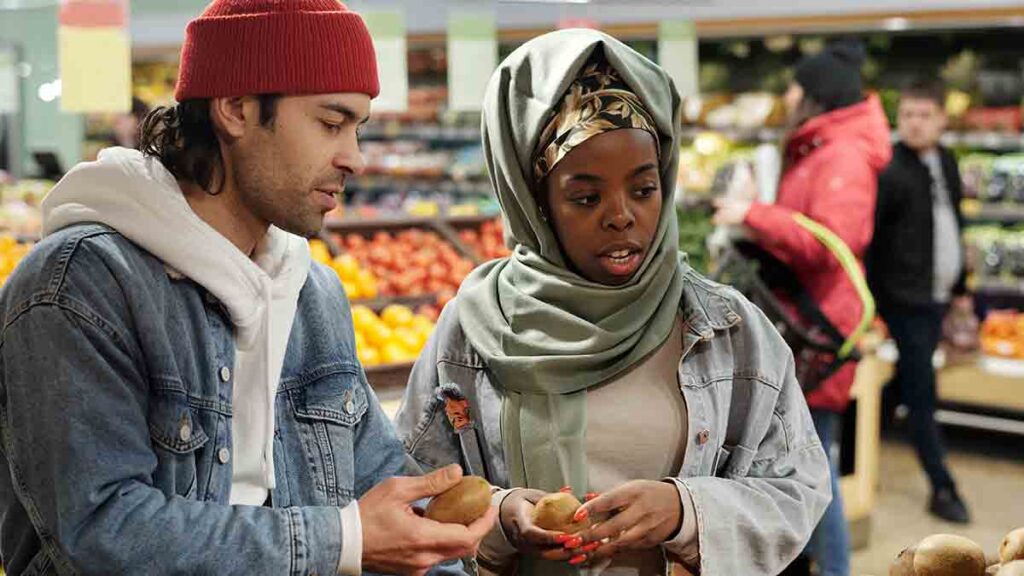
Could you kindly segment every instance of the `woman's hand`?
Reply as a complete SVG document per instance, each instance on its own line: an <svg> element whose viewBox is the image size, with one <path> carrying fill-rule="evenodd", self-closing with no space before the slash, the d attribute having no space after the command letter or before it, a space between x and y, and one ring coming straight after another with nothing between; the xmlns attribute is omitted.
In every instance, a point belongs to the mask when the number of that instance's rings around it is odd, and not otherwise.
<svg viewBox="0 0 1024 576"><path fill-rule="evenodd" d="M568 560L575 554L569 549L573 543L577 546L583 543L581 538L561 533L544 530L534 524L531 517L535 504L548 493L532 489L517 489L506 496L502 503L499 516L502 528L509 541L520 553L533 555L549 560Z"/></svg>
<svg viewBox="0 0 1024 576"><path fill-rule="evenodd" d="M682 523L682 505L678 489L675 484L661 481L635 480L624 484L589 501L581 507L576 516L576 520L610 515L608 519L581 533L584 544L569 561L574 564L609 558L622 551L649 549L659 546L678 532Z"/></svg>

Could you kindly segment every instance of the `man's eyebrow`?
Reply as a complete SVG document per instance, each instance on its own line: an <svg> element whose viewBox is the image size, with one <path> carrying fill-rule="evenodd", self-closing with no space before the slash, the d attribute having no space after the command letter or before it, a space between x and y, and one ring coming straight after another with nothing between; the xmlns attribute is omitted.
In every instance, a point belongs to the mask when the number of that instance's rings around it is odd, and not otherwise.
<svg viewBox="0 0 1024 576"><path fill-rule="evenodd" d="M336 103L329 103L325 104L321 104L321 108L337 113L345 117L346 120L352 122L357 122L361 125L366 123L369 119L369 117L362 117L350 108L344 105Z"/></svg>

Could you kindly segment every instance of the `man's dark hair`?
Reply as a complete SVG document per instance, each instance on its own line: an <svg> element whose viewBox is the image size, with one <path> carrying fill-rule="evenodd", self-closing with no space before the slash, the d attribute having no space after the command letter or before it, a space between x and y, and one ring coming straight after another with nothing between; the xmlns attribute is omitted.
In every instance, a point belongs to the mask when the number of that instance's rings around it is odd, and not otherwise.
<svg viewBox="0 0 1024 576"><path fill-rule="evenodd" d="M946 96L946 88L943 82L936 78L920 77L914 79L904 87L901 93L901 98L918 99L929 100L935 103L943 110L945 106Z"/></svg>
<svg viewBox="0 0 1024 576"><path fill-rule="evenodd" d="M214 179L222 165L221 151L210 115L210 99L189 99L171 107L157 107L145 117L140 129L139 149L146 155L155 157L178 179L193 182L213 195L219 191L219 185L215 185ZM257 96L260 109L260 124L272 128L276 115L276 105L282 94L265 94Z"/></svg>

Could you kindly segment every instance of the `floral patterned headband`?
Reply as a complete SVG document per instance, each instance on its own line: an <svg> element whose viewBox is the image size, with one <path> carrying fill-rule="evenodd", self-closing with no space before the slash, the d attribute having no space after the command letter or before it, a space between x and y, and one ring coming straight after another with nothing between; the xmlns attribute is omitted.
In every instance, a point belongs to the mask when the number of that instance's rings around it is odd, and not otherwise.
<svg viewBox="0 0 1024 576"><path fill-rule="evenodd" d="M660 141L654 121L638 97L626 84L609 63L603 59L587 65L568 90L555 114L541 135L533 166L535 182L541 182L570 151L595 136L618 129L639 129L649 132L655 139L656 149L660 151Z"/></svg>

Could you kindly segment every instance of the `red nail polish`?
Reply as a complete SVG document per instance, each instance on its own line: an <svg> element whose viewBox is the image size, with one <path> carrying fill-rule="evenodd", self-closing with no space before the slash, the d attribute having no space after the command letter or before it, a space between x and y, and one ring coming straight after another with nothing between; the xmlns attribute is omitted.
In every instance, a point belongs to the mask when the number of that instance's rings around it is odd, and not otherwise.
<svg viewBox="0 0 1024 576"><path fill-rule="evenodd" d="M584 555L578 555L573 557L569 560L569 564L574 565L582 564L588 558Z"/></svg>
<svg viewBox="0 0 1024 576"><path fill-rule="evenodd" d="M601 542L593 542L582 547L579 551L586 553L591 553L597 550L601 546Z"/></svg>
<svg viewBox="0 0 1024 576"><path fill-rule="evenodd" d="M584 508L580 508L576 513L573 518L574 522L581 522L586 520L589 516L588 510Z"/></svg>
<svg viewBox="0 0 1024 576"><path fill-rule="evenodd" d="M574 536L568 541L563 545L567 549L574 549L580 547L583 543L582 537Z"/></svg>
<svg viewBox="0 0 1024 576"><path fill-rule="evenodd" d="M572 540L574 536L567 534L560 534L555 537L555 541L559 544L564 544Z"/></svg>
<svg viewBox="0 0 1024 576"><path fill-rule="evenodd" d="M598 493L594 492L588 492L585 496L585 502L588 502L598 497L599 495Z"/></svg>

